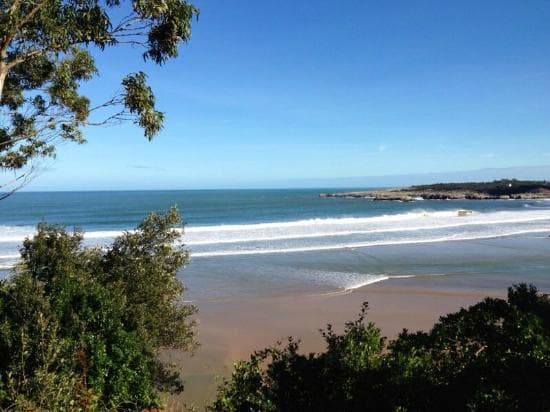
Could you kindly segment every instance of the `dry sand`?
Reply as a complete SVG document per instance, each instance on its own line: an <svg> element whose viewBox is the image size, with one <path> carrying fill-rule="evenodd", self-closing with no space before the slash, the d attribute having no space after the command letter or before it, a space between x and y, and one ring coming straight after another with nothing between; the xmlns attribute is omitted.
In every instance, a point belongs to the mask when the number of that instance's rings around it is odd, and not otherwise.
<svg viewBox="0 0 550 412"><path fill-rule="evenodd" d="M455 288L445 288L445 280L438 281L435 288L431 279L413 281L391 280L366 286L351 292L318 296L278 297L239 301L199 302L199 319L198 336L201 346L192 357L188 355L175 352L164 354L168 359L179 366L186 383L184 394L169 399L169 405L194 404L201 410L203 405L214 397L221 376L229 376L234 362L248 357L252 351L271 345L290 336L300 339L302 351L306 352L323 350L324 346L318 330L330 322L340 331L345 322L355 319L363 301L369 301L368 319L374 321L388 338L394 337L404 328L411 330L428 330L440 316L477 302L486 296L505 296L506 290Z"/></svg>

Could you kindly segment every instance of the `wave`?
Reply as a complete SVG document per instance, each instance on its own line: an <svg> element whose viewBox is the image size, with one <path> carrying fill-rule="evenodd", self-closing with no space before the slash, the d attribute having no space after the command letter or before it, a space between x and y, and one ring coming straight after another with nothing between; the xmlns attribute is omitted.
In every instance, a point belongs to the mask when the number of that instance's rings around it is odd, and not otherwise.
<svg viewBox="0 0 550 412"><path fill-rule="evenodd" d="M32 237L36 231L35 227L29 226L0 226L0 242L19 242L23 241L26 237Z"/></svg>
<svg viewBox="0 0 550 412"><path fill-rule="evenodd" d="M324 293L321 295L336 295L345 294L369 285L390 280L397 280L421 277L442 276L446 276L446 273L425 273L400 275L386 274L379 274L348 272L336 272L316 271L311 273L308 271L301 271L296 275L300 278L312 278L312 275L318 281L332 286L338 288L338 290Z"/></svg>
<svg viewBox="0 0 550 412"><path fill-rule="evenodd" d="M185 243L191 247L195 246L251 242L263 242L302 239L308 239L388 233L422 231L484 225L509 225L550 220L550 212L546 210L526 210L511 212L471 213L465 216L459 216L459 209L447 211L430 212L423 210L400 214L358 218L334 218L301 220L289 222L276 222L252 224L210 226L202 227L187 227L184 237Z"/></svg>
<svg viewBox="0 0 550 412"><path fill-rule="evenodd" d="M16 259L20 257L20 254L18 253L10 253L6 254L0 255L0 259Z"/></svg>
<svg viewBox="0 0 550 412"><path fill-rule="evenodd" d="M336 225L351 225L386 222L396 222L417 219L420 217L456 217L458 212L458 210L433 212L422 210L398 214L387 214L369 217L353 217L331 218L317 218L292 221L286 221L246 224L233 224L210 226L193 226L186 228L185 233L191 233L217 232L248 230L255 230L274 229L304 227L308 228L313 227Z"/></svg>
<svg viewBox="0 0 550 412"><path fill-rule="evenodd" d="M443 211L430 211L419 209L405 213L389 214L367 217L318 218L292 221L206 226L190 226L185 228L182 241L190 249L192 257L198 258L207 257L269 254L348 249L376 246L442 242L456 240L472 240L550 231L550 210L522 209L518 211L474 212L464 215L459 209ZM6 260L14 258L21 241L26 237L34 235L35 229L29 226L0 226L0 264L4 264ZM105 245L126 231L120 230L98 230L85 232L84 237L84 245Z"/></svg>
<svg viewBox="0 0 550 412"><path fill-rule="evenodd" d="M312 238L331 237L345 236L367 234L381 233L404 232L427 230L456 228L461 227L479 225L521 223L550 220L550 217L540 217L538 218L515 219L495 220L490 220L475 222L466 222L450 224L444 224L425 226L419 226L391 228L385 228L366 230L351 230L329 231L314 233L307 233L285 234L270 236L246 236L227 238L215 238L204 240L191 240L185 243L189 245L202 245L232 243L238 243L256 241L264 241L287 240Z"/></svg>
<svg viewBox="0 0 550 412"><path fill-rule="evenodd" d="M473 236L457 236L453 235L445 237L426 239L413 239L384 241L364 242L309 246L293 248L283 248L244 250L226 250L203 252L192 253L191 256L196 258L205 257L230 256L271 254L291 253L338 250L363 248L377 246L405 245L410 244L418 244L435 243L451 241L461 241L487 239L505 237L533 233L549 232L550 229L530 229L511 232L507 233L489 234Z"/></svg>
<svg viewBox="0 0 550 412"><path fill-rule="evenodd" d="M347 291L352 291L368 285L376 283L390 279L392 277L385 275L367 275L367 279L358 280L349 284L344 286L344 290Z"/></svg>
<svg viewBox="0 0 550 412"><path fill-rule="evenodd" d="M446 276L446 273L422 273L420 274L394 275L390 275L382 274L379 275L367 274L365 279L359 279L356 281L346 285L344 285L344 291L351 291L372 284L392 279L405 279L421 277L442 276ZM356 275L362 275L360 274L353 274Z"/></svg>
<svg viewBox="0 0 550 412"><path fill-rule="evenodd" d="M0 226L0 243L11 242L21 242L27 238L33 237L36 233L36 229L30 226L20 227ZM123 234L126 231L120 230L111 230L107 231L90 231L84 233L84 239L112 239Z"/></svg>
<svg viewBox="0 0 550 412"><path fill-rule="evenodd" d="M319 218L291 221L282 221L262 223L240 224L227 224L208 226L191 226L181 229L185 243L191 245L202 245L218 243L224 243L279 240L303 238L324 237L387 232L423 230L458 227L472 225L517 223L546 220L550 220L550 213L548 209L536 210L523 210L519 212L497 212L483 213L473 212L465 216L459 216L459 209L446 211L435 211L417 210L412 212L365 217ZM21 242L27 237L34 236L35 228L31 226L0 226L0 242ZM83 239L111 239L124 234L126 230L102 230L98 231L86 231ZM406 221L407 225L399 225Z"/></svg>

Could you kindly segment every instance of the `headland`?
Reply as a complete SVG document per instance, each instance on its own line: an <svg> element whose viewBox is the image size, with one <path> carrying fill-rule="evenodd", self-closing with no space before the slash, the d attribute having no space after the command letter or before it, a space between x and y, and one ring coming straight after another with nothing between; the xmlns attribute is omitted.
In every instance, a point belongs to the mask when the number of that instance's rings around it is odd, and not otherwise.
<svg viewBox="0 0 550 412"><path fill-rule="evenodd" d="M490 182L443 183L412 186L404 188L395 188L379 190L325 193L321 193L319 197L356 198L366 198L378 201L403 201L426 200L479 200L502 199L537 199L550 198L550 182L544 181L530 181L511 179L503 179Z"/></svg>

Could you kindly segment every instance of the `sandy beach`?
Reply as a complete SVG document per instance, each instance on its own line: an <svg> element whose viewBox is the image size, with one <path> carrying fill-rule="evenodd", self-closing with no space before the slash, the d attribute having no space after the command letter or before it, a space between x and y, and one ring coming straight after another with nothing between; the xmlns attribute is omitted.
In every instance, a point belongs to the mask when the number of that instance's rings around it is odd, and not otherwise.
<svg viewBox="0 0 550 412"><path fill-rule="evenodd" d="M234 363L242 359L247 359L252 352L292 336L301 340L302 352L321 351L325 345L318 331L330 322L340 331L345 322L355 319L363 302L368 301L370 307L368 318L380 327L384 336L393 338L404 328L411 330L427 330L443 315L471 305L488 296L505 297L509 286L522 282L535 284L542 291L550 292L550 282L547 273L550 243L547 237L538 235L458 242L394 246L311 254L297 254L204 260L197 260L181 273L190 290L186 295L198 306L198 339L201 345L193 356L174 352L163 354L181 370L186 383L184 394L171 398L170 402L184 402L201 407L215 396L220 377L229 376ZM355 271L362 266L375 273L388 273L384 280L346 291L325 288L313 283L291 283L276 276L277 271L284 273L292 267L300 267L305 262L326 275L326 268ZM296 279L310 272L299 272Z"/></svg>
<svg viewBox="0 0 550 412"><path fill-rule="evenodd" d="M368 301L370 307L368 319L374 321L382 330L382 334L390 338L395 336L404 328L412 330L428 330L440 316L475 303L487 296L505 296L506 289L490 289L490 279L486 279L485 284L474 288L456 288L457 277L442 277L435 280L431 278L390 280L366 286L350 292L314 296L290 297L279 297L199 303L199 339L202 345L193 356L174 352L164 354L166 358L178 365L186 381L185 392L181 395L170 398L169 405L178 405L182 402L196 405L201 411L203 404L215 396L216 387L221 378L231 373L233 363L247 358L251 352L292 336L300 339L302 351L306 352L323 350L324 344L318 330L330 322L340 331L346 321L354 319L364 301Z"/></svg>

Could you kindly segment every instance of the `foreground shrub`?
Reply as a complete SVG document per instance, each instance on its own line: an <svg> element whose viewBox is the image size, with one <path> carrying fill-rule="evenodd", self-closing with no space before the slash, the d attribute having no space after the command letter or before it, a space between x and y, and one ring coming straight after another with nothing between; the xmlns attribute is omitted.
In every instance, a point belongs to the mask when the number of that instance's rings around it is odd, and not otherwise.
<svg viewBox="0 0 550 412"><path fill-rule="evenodd" d="M179 376L157 360L157 353L162 346L190 350L195 345L192 318L195 308L182 302L183 285L176 277L176 271L187 261L187 253L173 244L181 234L173 228L180 223L179 213L174 208L164 215L150 214L134 232L123 233L108 249L82 247L83 234L79 232L68 233L60 227L42 224L34 238L26 240L21 251L22 261L11 277L0 284L0 407L28 410L134 410L159 405L159 391L177 392L183 389Z"/></svg>
<svg viewBox="0 0 550 412"><path fill-rule="evenodd" d="M322 333L328 346L325 352L305 355L298 352L298 343L291 338L285 348L280 345L254 353L249 360L237 364L231 378L221 386L211 410L222 411L421 411L439 410L458 411L474 410L525 411L550 411L550 298L541 294L534 287L522 284L509 289L507 300L487 298L478 304L441 318L428 333L423 332L411 333L405 330L387 346L373 322L365 322L366 303L357 321L346 324L343 334L337 335L330 326Z"/></svg>

